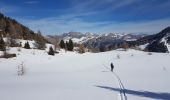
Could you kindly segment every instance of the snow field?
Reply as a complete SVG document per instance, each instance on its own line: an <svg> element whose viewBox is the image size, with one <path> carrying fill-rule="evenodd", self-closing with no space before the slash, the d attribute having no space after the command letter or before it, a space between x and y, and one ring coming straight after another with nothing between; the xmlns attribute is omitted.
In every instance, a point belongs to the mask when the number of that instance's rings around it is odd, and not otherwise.
<svg viewBox="0 0 170 100"><path fill-rule="evenodd" d="M17 58L5 59L0 59L0 96L2 100L57 100L120 100L152 100L159 99L168 100L170 90L169 86L170 82L170 78L168 78L170 69L170 61L169 63L170 54L154 53L150 55L146 52L139 51L133 50L124 51L118 50L101 53L92 53L78 54L74 52L61 52L53 56L49 56L46 51L33 49L29 50L23 48L19 53L16 48L11 48L10 51L17 54ZM17 67L20 63L24 62L24 66L25 72L23 76L17 76ZM111 61L115 65L114 71L115 75L109 71ZM120 59L116 58L119 54ZM167 93L167 95L161 94L162 93ZM121 93L121 91L125 91L125 93ZM126 99L123 95L127 95Z"/></svg>

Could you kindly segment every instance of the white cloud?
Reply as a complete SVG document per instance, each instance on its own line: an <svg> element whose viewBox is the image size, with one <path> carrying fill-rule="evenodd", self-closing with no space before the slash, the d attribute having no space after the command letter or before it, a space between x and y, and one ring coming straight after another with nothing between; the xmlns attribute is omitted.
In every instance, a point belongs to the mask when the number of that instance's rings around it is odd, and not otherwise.
<svg viewBox="0 0 170 100"><path fill-rule="evenodd" d="M27 4L35 4L39 2L37 1L27 1L23 3Z"/></svg>
<svg viewBox="0 0 170 100"><path fill-rule="evenodd" d="M101 33L111 32L124 33L153 33L158 32L162 29L170 25L168 22L170 22L170 19L164 19L148 21L143 21L133 22L135 21L127 22L122 22L122 23L111 21L100 21L96 22L84 21L82 17L90 16L90 17L98 15L107 13L108 12L113 12L113 11L122 7L128 6L138 1L134 0L118 0L120 1L114 0L101 0L103 1L95 0L89 0L85 1L77 0L73 0L71 8L64 9L63 8L62 15L56 17L42 18L44 19L34 20L29 19L15 18L18 20L29 27L35 31L40 30L45 34L60 34L65 32L74 31L86 32ZM24 3L31 4L37 3L37 1L28 1ZM107 8L105 9L96 9L105 5L109 5L105 7ZM137 9L145 9L140 7L135 8Z"/></svg>
<svg viewBox="0 0 170 100"><path fill-rule="evenodd" d="M159 20L146 21L134 22L128 22L113 24L109 24L102 28L104 29L100 30L103 32L107 31L108 32L113 31L111 32L126 33L147 33L152 34L156 33L169 26L170 26L170 19L161 19Z"/></svg>
<svg viewBox="0 0 170 100"><path fill-rule="evenodd" d="M23 19L19 18L18 20L29 27L35 31L40 30L45 34L59 34L71 31L87 32L100 33L116 32L117 33L149 33L151 34L156 33L160 31L168 26L170 26L170 19L165 19L149 21L131 22L125 22L121 23L108 21L102 22L92 22L84 21L78 18L72 18L72 20L64 20L66 19L51 17L53 18L47 18L36 20Z"/></svg>

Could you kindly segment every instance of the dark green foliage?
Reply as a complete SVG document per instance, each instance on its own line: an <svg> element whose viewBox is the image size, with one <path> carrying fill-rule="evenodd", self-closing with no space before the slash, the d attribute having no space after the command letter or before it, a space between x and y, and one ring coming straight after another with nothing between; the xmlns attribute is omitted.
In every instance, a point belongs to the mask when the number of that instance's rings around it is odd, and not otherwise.
<svg viewBox="0 0 170 100"><path fill-rule="evenodd" d="M48 55L55 55L54 51L52 47L50 47L49 50Z"/></svg>
<svg viewBox="0 0 170 100"><path fill-rule="evenodd" d="M74 45L73 46L73 42L70 38L67 49L70 51L73 51Z"/></svg>
<svg viewBox="0 0 170 100"><path fill-rule="evenodd" d="M72 40L70 38L69 42L64 43L64 41L62 39L60 42L60 46L62 49L62 47L68 50L69 51L73 51L74 45Z"/></svg>
<svg viewBox="0 0 170 100"><path fill-rule="evenodd" d="M65 49L67 49L68 51L69 45L69 44L66 40Z"/></svg>
<svg viewBox="0 0 170 100"><path fill-rule="evenodd" d="M5 44L5 43L2 37L0 37L0 50L5 51L5 47L6 49Z"/></svg>
<svg viewBox="0 0 170 100"><path fill-rule="evenodd" d="M30 49L30 47L29 42L26 42L24 46L25 49Z"/></svg>
<svg viewBox="0 0 170 100"><path fill-rule="evenodd" d="M60 48L65 48L65 45L64 40L61 40L59 46L60 44Z"/></svg>
<svg viewBox="0 0 170 100"><path fill-rule="evenodd" d="M70 38L69 42L66 42L66 49L69 51L73 51L74 45L72 40Z"/></svg>

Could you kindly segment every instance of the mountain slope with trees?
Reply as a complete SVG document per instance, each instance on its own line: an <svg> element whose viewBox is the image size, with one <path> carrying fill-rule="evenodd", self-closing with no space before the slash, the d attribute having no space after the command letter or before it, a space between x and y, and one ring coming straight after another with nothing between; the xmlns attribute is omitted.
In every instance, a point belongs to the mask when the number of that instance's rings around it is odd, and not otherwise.
<svg viewBox="0 0 170 100"><path fill-rule="evenodd" d="M164 29L160 32L156 34L152 35L146 36L137 40L138 45L148 44L145 49L146 51L153 52L162 52L166 53L164 52L169 52L167 46L168 45L170 45L170 27L168 27Z"/></svg>
<svg viewBox="0 0 170 100"><path fill-rule="evenodd" d="M11 37L13 39L19 39L30 40L43 41L47 42L47 41L40 33L42 32L38 32L36 33L27 27L16 21L16 20L6 16L4 14L0 13L0 35L4 37Z"/></svg>

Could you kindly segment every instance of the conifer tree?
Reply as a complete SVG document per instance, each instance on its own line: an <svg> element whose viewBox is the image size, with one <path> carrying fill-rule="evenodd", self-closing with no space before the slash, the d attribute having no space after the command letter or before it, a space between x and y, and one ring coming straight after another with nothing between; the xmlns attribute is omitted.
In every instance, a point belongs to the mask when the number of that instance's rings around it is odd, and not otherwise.
<svg viewBox="0 0 170 100"><path fill-rule="evenodd" d="M0 37L0 50L5 51L6 47L5 48L5 43L2 37Z"/></svg>
<svg viewBox="0 0 170 100"><path fill-rule="evenodd" d="M24 46L24 48L29 49L30 49L30 47L29 42L26 42Z"/></svg>
<svg viewBox="0 0 170 100"><path fill-rule="evenodd" d="M48 55L54 55L55 54L53 48L51 46L49 49Z"/></svg>
<svg viewBox="0 0 170 100"><path fill-rule="evenodd" d="M59 46L60 44L60 48L65 48L65 45L64 40L61 40Z"/></svg>
<svg viewBox="0 0 170 100"><path fill-rule="evenodd" d="M73 51L74 45L73 46L73 42L70 38L68 45L69 43L68 49L69 51Z"/></svg>
<svg viewBox="0 0 170 100"><path fill-rule="evenodd" d="M69 50L69 44L66 40L65 49Z"/></svg>

